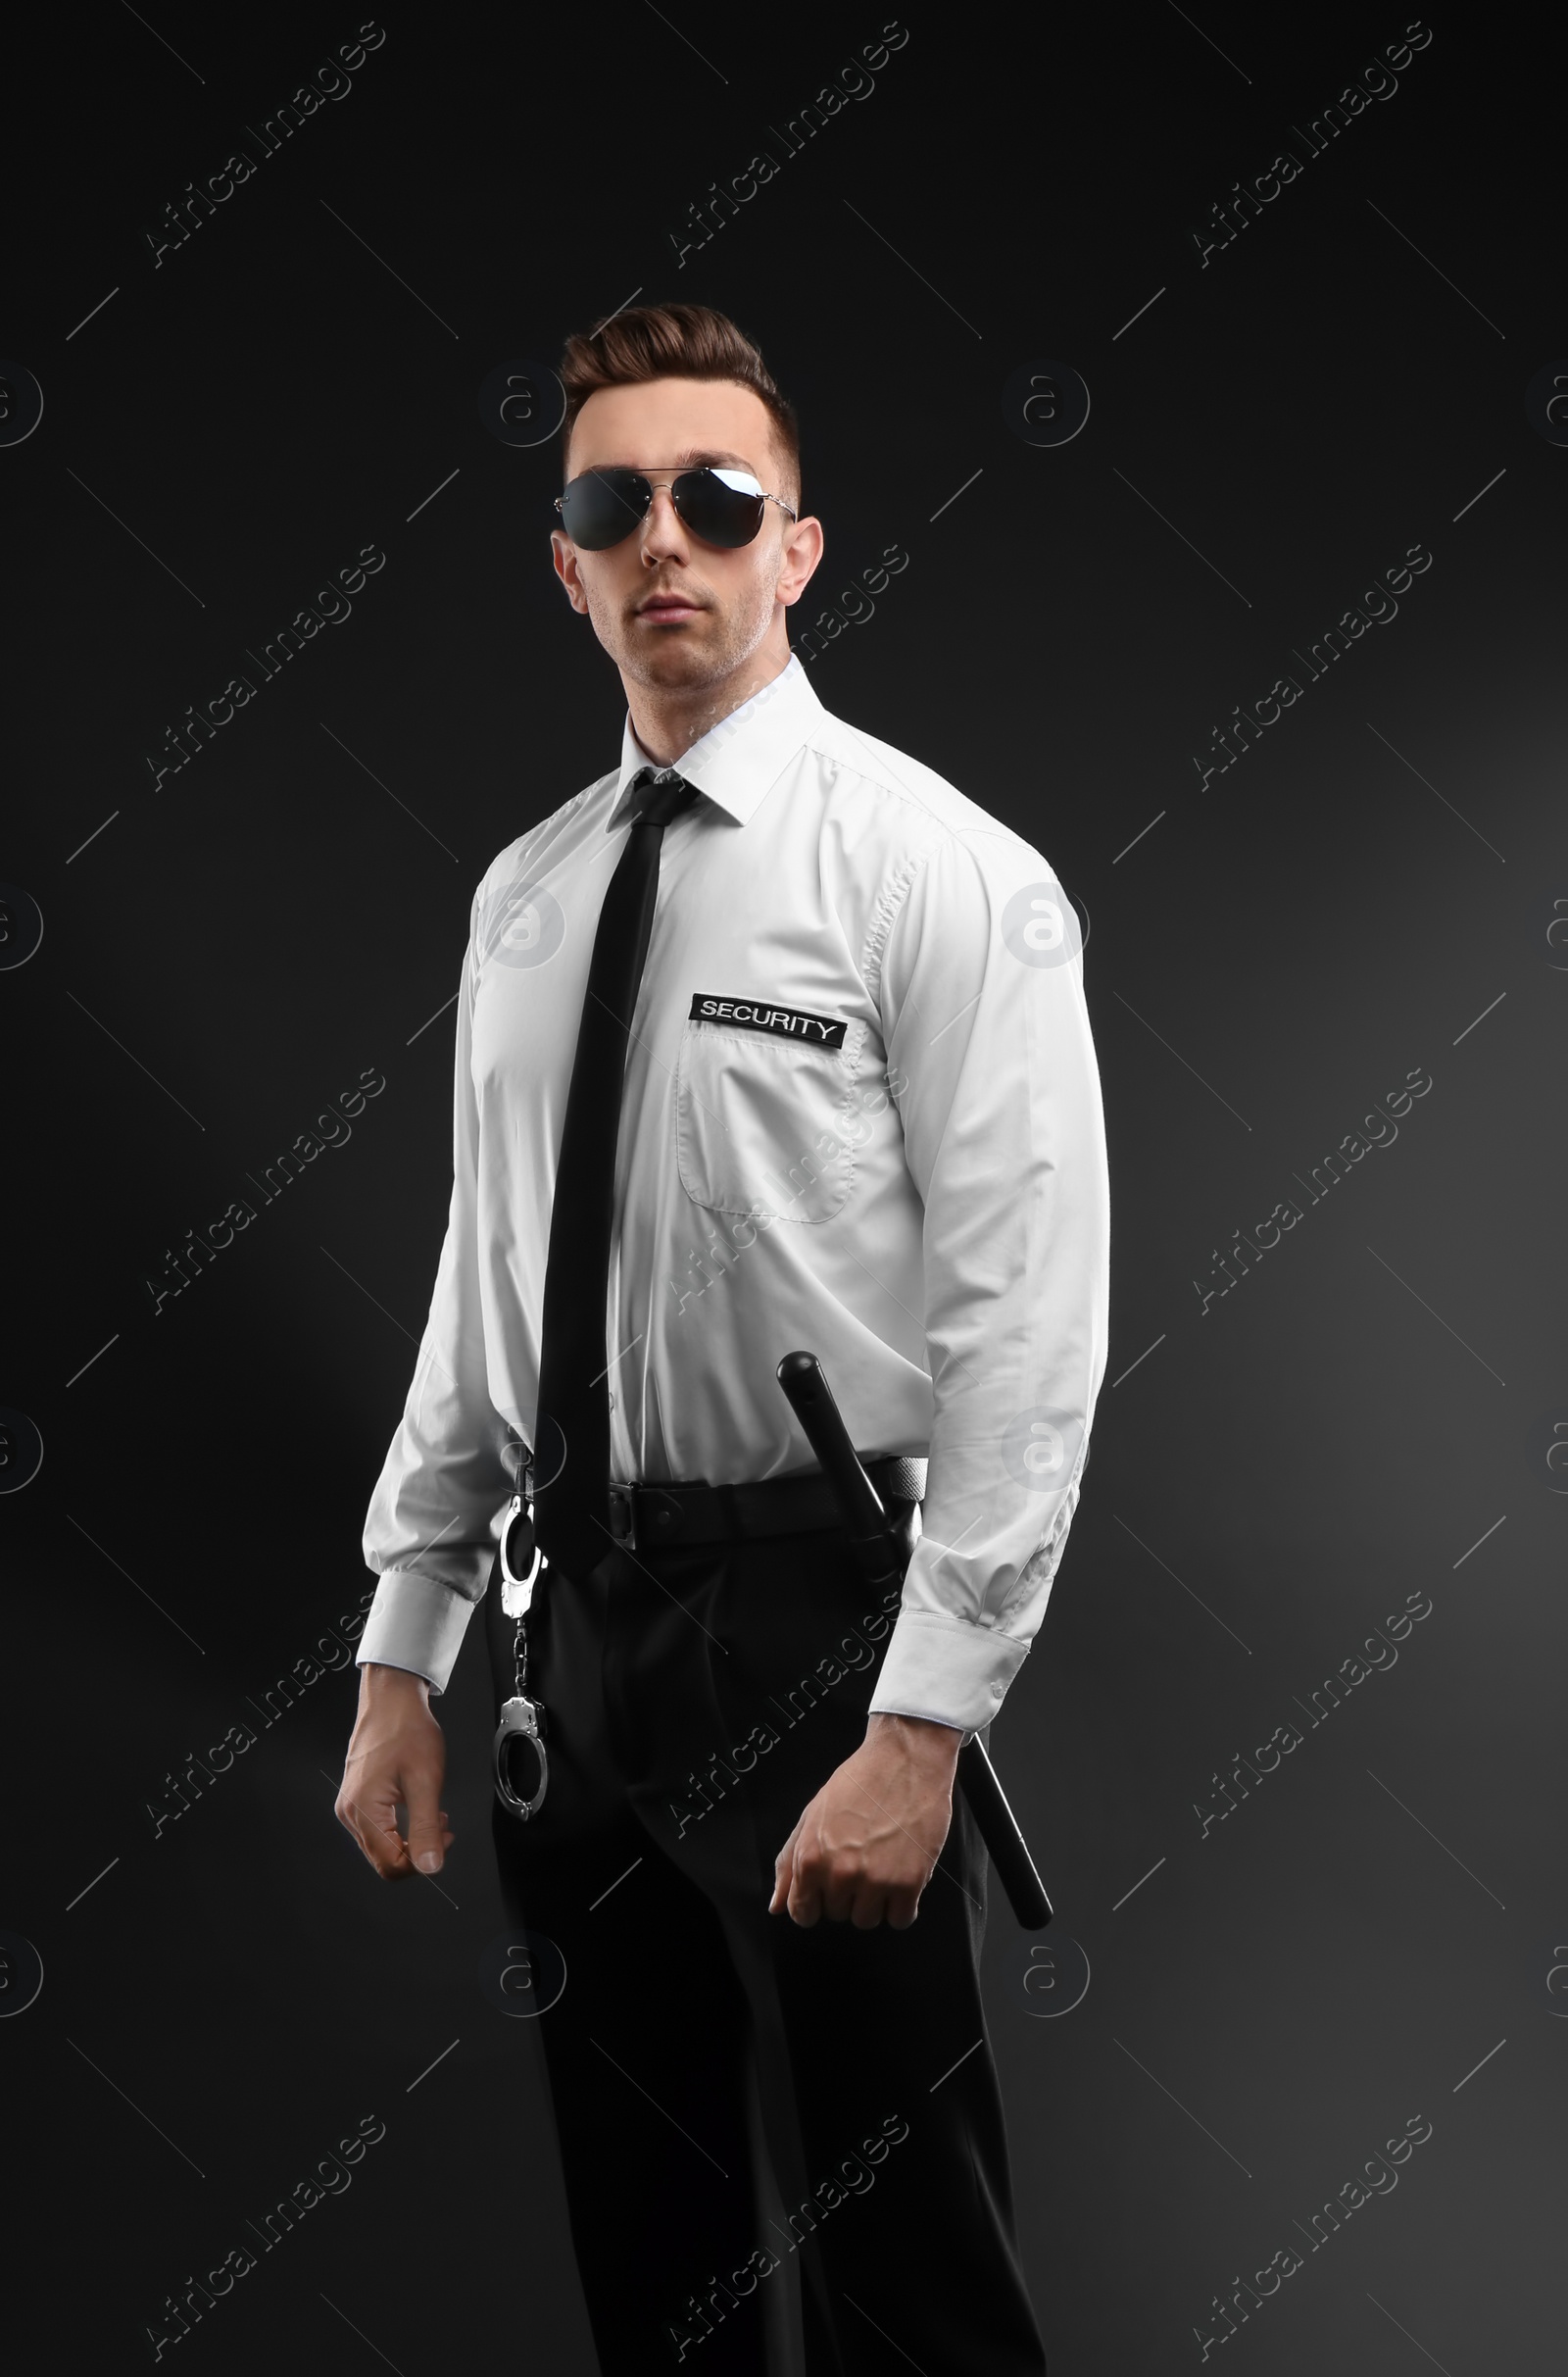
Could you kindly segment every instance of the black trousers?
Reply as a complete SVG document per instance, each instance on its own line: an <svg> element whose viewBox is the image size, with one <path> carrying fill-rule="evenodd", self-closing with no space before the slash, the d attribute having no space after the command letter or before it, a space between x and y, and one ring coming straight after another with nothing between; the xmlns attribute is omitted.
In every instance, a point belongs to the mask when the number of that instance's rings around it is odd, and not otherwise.
<svg viewBox="0 0 1568 2377"><path fill-rule="evenodd" d="M673 1550L611 1550L590 1573L542 1572L529 1617L530 1684L548 1708L549 1788L541 1812L524 1825L494 1807L493 1835L511 1922L555 1943L565 1962L565 1987L539 2018L572 2235L604 2377L642 2377L667 2366L718 2377L796 2377L786 2334L801 2337L807 2377L1037 2377L1047 2363L1017 2260L1004 2117L978 1985L987 1872L984 1848L961 1797L937 1869L906 1931L767 1914L777 1854L808 1800L859 1743L892 1614L874 1606L838 1532ZM498 1560L485 1606L496 1705L513 1690L514 1626L501 1611ZM798 2285L799 2318L781 2315Z"/></svg>

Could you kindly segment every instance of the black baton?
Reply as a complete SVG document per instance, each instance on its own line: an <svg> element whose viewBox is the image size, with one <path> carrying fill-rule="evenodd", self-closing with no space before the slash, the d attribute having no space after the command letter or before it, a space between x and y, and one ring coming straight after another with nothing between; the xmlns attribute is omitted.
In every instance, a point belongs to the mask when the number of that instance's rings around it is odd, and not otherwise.
<svg viewBox="0 0 1568 2377"><path fill-rule="evenodd" d="M777 1366L777 1378L841 1506L853 1554L871 1587L886 1587L903 1576L906 1560L883 1504L858 1458L815 1355L797 1351L784 1357ZM1018 1922L1026 1931L1042 1928L1052 1920L1052 1904L982 1742L976 1734L958 1753L956 1776Z"/></svg>

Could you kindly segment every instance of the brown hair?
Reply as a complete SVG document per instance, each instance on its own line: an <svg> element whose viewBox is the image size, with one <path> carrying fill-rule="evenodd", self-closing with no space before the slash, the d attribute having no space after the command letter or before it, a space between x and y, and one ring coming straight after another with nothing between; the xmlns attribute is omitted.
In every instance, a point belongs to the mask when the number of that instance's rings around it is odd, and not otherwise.
<svg viewBox="0 0 1568 2377"><path fill-rule="evenodd" d="M704 305L677 302L624 309L585 333L569 334L560 370L566 400L562 429L564 470L575 418L590 395L602 388L668 377L732 380L752 390L768 410L775 439L790 475L798 509L800 477L799 424L794 407L778 388L758 348L728 317Z"/></svg>

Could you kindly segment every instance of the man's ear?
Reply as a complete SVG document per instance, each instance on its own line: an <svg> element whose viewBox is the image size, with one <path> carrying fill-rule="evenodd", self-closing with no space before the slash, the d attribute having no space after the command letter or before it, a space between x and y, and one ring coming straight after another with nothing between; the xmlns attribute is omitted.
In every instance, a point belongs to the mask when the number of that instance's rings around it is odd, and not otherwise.
<svg viewBox="0 0 1568 2377"><path fill-rule="evenodd" d="M575 549L563 531L551 530L551 541L554 566L574 611L586 616L588 605L578 574Z"/></svg>
<svg viewBox="0 0 1568 2377"><path fill-rule="evenodd" d="M787 606L798 601L820 564L826 539L819 520L808 515L791 527L786 538L786 556L776 586L776 599Z"/></svg>

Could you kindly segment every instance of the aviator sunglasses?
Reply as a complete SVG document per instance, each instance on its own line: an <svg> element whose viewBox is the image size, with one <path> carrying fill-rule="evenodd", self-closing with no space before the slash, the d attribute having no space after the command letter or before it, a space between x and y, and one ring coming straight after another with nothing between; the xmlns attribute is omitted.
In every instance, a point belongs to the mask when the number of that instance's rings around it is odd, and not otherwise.
<svg viewBox="0 0 1568 2377"><path fill-rule="evenodd" d="M723 548L740 548L754 540L760 529L766 502L775 502L794 521L798 514L782 499L762 491L756 477L741 470L712 466L684 470L669 481L669 491L676 513L686 527L704 542ZM653 505L654 485L648 476L625 467L590 470L572 480L555 503L566 534L581 550L599 552L616 545L636 530Z"/></svg>

